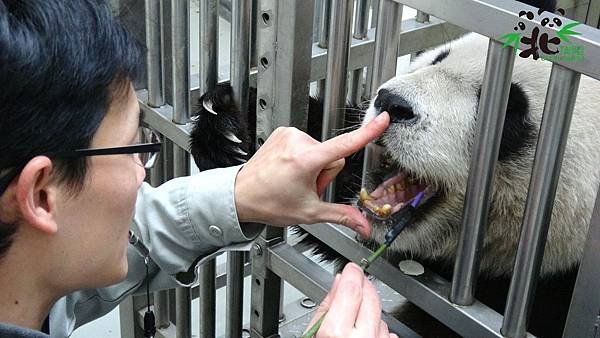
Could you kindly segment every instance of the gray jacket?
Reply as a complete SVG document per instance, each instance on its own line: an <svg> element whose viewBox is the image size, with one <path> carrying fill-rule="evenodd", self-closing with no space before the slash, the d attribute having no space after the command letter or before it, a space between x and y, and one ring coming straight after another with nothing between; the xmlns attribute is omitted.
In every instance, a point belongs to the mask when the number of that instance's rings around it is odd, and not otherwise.
<svg viewBox="0 0 600 338"><path fill-rule="evenodd" d="M144 183L138 194L134 219L131 229L141 240L150 252L150 290L156 290L191 285L196 279L195 271L197 265L223 251L236 250L247 250L250 246L249 242L257 236L263 227L258 226L246 226L241 230L237 217L234 198L234 181L240 166L206 171L193 176L174 179L157 188L153 188ZM77 327L98 318L111 311L126 297L132 294L145 292L145 267L143 257L130 245L128 249L128 258L129 270L125 280L117 284L105 288L79 291L62 298L55 304L50 313L50 329L51 337L59 338L69 337Z"/></svg>

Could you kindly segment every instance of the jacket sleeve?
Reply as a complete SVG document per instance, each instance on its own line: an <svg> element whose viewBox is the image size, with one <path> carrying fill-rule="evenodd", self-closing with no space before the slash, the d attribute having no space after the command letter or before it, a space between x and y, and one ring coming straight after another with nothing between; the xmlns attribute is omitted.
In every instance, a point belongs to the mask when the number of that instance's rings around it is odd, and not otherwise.
<svg viewBox="0 0 600 338"><path fill-rule="evenodd" d="M262 226L250 224L239 225L235 207L234 188L235 178L241 166L227 168L205 171L193 176L173 179L157 188L153 188L144 183L138 194L133 222L131 229L140 239L149 252L150 282L150 290L156 290L191 285L196 279L196 266L224 251L241 250L248 250L252 240L262 231ZM145 292L145 270L144 259L130 244L127 254L129 267L126 279L119 283L105 288L79 291L62 298L53 307L50 317L50 329L52 337L68 337L74 329L109 312L121 302L128 295Z"/></svg>

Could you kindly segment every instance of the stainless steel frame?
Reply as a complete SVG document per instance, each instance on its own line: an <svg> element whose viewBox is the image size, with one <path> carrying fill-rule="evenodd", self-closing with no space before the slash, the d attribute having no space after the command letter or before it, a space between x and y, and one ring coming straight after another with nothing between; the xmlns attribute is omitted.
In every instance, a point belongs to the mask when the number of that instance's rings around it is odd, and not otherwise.
<svg viewBox="0 0 600 338"><path fill-rule="evenodd" d="M338 111L345 103L347 73L352 72L351 98L357 99L361 94L364 68L369 74L363 90L369 95L395 74L396 57L428 48L470 30L491 38L481 96L477 138L474 146L463 219L463 229L452 284L429 271L418 277L405 276L387 262L376 262L370 266L369 272L452 329L467 337L526 337L527 313L539 269L565 142L581 73L600 80L600 31L588 26L578 26L581 35L570 38L573 44L584 46L587 60L579 63L558 62L553 67L543 118L507 309L505 318L473 298L478 261L476 255L483 237L491 183L498 151L514 58L513 50L500 48L499 36L518 19L518 13L525 5L507 0L372 0L373 10L379 29L368 29L368 0L357 0L354 39L350 35L353 1L319 0L319 40L313 43L313 22L314 0L260 0L255 19L258 37L257 69L250 70L250 1L232 0L232 54L231 79L236 102L246 108L249 84L257 83L257 110L256 143L260 145L277 126L291 126L306 129L309 82L326 79L325 111L329 116L324 123L323 136L330 137L332 129L340 126ZM149 49L147 90L138 91L140 105L146 114L145 122L165 136L172 145L162 170L152 174L153 182L189 173L188 147L190 102L223 79L217 79L217 0L201 0L201 71L198 77L189 76L189 1L146 0L146 41ZM279 333L281 279L287 280L315 300L321 300L333 278L285 242L285 232L268 226L257 240L252 251L251 337L270 337ZM599 309L600 263L594 253L600 234L600 202L598 198L592 220L564 337L591 337L600 325ZM228 279L229 301L227 337L241 337L242 278L245 274L243 260L231 255L227 275L216 278L214 262L201 269L200 295L203 299L200 320L202 337L214 336L214 289L222 286L224 278ZM164 292L155 294L154 301L161 337L191 337L190 289L180 289L174 298ZM351 260L358 262L370 252L358 244L347 230L331 224L302 227ZM600 14L600 0L591 0L587 8L586 22L597 27ZM406 337L418 337L408 328L384 313L385 319L393 330ZM403 5L418 9L418 17L400 23ZM525 33L537 26L544 33L552 30L535 22ZM135 300L126 305L137 312L141 303ZM123 332L139 334L138 330L126 326ZM176 300L176 324L169 308L174 307ZM367 157L376 164L377 155L370 152ZM122 315L123 323L132 315L128 312ZM200 88L191 88L190 83L198 83ZM141 321L141 314L132 316Z"/></svg>

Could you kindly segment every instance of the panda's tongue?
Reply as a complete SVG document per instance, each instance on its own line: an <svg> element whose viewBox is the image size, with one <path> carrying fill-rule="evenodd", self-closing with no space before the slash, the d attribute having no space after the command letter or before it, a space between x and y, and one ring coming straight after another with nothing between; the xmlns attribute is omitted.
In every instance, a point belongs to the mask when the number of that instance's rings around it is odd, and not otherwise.
<svg viewBox="0 0 600 338"><path fill-rule="evenodd" d="M425 190L426 186L419 182L415 182L405 171L401 171L396 175L387 179L375 189L372 193L369 194L362 190L360 198L362 204L368 208L374 213L381 217L388 217L401 209L420 192Z"/></svg>

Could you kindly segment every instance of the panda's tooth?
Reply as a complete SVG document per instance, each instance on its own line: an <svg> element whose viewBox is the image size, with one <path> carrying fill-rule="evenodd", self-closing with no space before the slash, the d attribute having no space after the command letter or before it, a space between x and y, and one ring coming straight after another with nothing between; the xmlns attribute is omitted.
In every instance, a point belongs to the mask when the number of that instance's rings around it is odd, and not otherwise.
<svg viewBox="0 0 600 338"><path fill-rule="evenodd" d="M381 207L380 212L380 216L384 217L388 217L391 214L392 210L392 206L389 204L385 204L385 205Z"/></svg>
<svg viewBox="0 0 600 338"><path fill-rule="evenodd" d="M225 136L227 139L235 143L242 143L242 141L236 136L231 132L228 132Z"/></svg>
<svg viewBox="0 0 600 338"><path fill-rule="evenodd" d="M215 115L219 115L214 111L212 102L211 102L207 100L203 100L202 104L205 109L209 112Z"/></svg>
<svg viewBox="0 0 600 338"><path fill-rule="evenodd" d="M387 187L386 190L389 194L391 194L395 193L396 190L395 185L391 185Z"/></svg>
<svg viewBox="0 0 600 338"><path fill-rule="evenodd" d="M402 183L398 183L393 186L395 186L395 190L398 191L404 191L405 189L405 185Z"/></svg>
<svg viewBox="0 0 600 338"><path fill-rule="evenodd" d="M361 202L363 202L367 200L371 200L372 198L368 193L365 188L361 188L360 193L360 198Z"/></svg>
<svg viewBox="0 0 600 338"><path fill-rule="evenodd" d="M237 147L234 150L239 154L243 155L244 156L248 155L248 153Z"/></svg>

